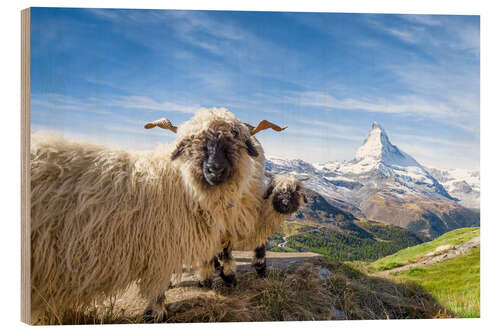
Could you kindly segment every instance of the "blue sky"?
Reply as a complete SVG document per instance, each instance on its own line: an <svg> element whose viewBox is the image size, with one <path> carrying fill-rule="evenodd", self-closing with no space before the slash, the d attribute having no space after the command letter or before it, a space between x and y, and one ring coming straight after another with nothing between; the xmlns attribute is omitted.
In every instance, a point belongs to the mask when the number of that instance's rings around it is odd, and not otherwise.
<svg viewBox="0 0 500 333"><path fill-rule="evenodd" d="M267 155L288 158L301 158L310 162L351 159L375 120L389 133L391 141L425 165L443 167L479 168L479 16L399 15L316 13L126 10L33 8L31 34L31 109L32 131L45 130L61 132L66 136L85 139L131 149L151 149L159 142L169 142L175 139L174 133L157 130L145 131L142 126L148 121L167 116L174 124L188 119L198 107L227 107L241 119L255 124L263 118L289 127L284 133L262 132L257 135L263 144Z"/></svg>

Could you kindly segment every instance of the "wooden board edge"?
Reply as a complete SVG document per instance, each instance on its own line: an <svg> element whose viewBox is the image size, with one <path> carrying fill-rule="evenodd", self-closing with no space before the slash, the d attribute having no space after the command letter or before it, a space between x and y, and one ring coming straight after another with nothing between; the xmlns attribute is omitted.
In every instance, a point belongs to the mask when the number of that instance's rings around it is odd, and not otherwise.
<svg viewBox="0 0 500 333"><path fill-rule="evenodd" d="M31 302L30 269L31 258L30 225L30 126L30 26L30 7L21 11L21 321L31 325Z"/></svg>

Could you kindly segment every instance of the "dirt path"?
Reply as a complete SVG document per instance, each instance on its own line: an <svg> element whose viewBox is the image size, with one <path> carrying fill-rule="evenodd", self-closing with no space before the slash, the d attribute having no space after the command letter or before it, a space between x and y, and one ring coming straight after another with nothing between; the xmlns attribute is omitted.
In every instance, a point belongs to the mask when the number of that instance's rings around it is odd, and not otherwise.
<svg viewBox="0 0 500 333"><path fill-rule="evenodd" d="M322 256L311 252L274 252L266 251L266 258L267 266L269 269L273 268L277 269L292 268L299 266L309 259ZM233 251L233 255L236 261L237 268L237 272L244 272L253 271L253 267L251 266L253 257L253 251ZM181 281L175 284L177 286L186 286L197 285L199 281L199 278L196 274L196 272L186 270L183 274Z"/></svg>
<svg viewBox="0 0 500 333"><path fill-rule="evenodd" d="M278 247L282 248L285 247L285 246L287 242L287 238L290 236L284 236L283 238L283 242L278 244Z"/></svg>
<svg viewBox="0 0 500 333"><path fill-rule="evenodd" d="M302 264L305 261L314 257L320 257L321 255L316 253L308 252L274 252L266 251L266 258L267 266L273 268L279 268L279 269ZM234 251L233 253L237 263L238 270L246 270L251 269L251 264L253 256L253 251Z"/></svg>
<svg viewBox="0 0 500 333"><path fill-rule="evenodd" d="M451 245L444 245L439 247L434 251L427 254L420 258L418 262L413 263L398 267L388 270L382 271L377 273L377 275L387 276L387 275L402 271L408 270L412 268L425 266L440 262L451 259L469 252L474 248L480 247L480 236L477 236L464 243L455 246Z"/></svg>

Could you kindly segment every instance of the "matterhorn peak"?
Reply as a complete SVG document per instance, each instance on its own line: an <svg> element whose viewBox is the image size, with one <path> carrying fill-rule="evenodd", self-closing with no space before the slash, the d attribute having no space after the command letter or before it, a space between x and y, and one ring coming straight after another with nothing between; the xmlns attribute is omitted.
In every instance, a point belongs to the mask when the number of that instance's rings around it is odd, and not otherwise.
<svg viewBox="0 0 500 333"><path fill-rule="evenodd" d="M399 150L396 146L392 144L385 130L384 130L377 121L373 122L372 127L362 145L356 152L355 159L357 161L364 161L377 164L380 163L387 165L394 165L392 164L408 166L411 165L416 166L419 164L412 157Z"/></svg>
<svg viewBox="0 0 500 333"><path fill-rule="evenodd" d="M368 159L381 160L383 151L391 148L392 145L387 135L380 125L376 121L372 123L372 127L362 145L356 152L356 160Z"/></svg>
<svg viewBox="0 0 500 333"><path fill-rule="evenodd" d="M372 137L372 139L376 138L377 139L379 138L384 141L385 144L390 144L387 134L385 131L377 121L375 121L372 123L372 127L368 135L367 139L368 141L368 138ZM374 133L373 134L373 135L370 134Z"/></svg>

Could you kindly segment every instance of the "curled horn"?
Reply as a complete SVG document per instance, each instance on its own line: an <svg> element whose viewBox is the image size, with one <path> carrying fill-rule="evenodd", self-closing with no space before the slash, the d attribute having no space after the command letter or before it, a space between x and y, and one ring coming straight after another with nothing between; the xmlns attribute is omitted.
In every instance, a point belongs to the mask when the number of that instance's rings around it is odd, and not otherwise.
<svg viewBox="0 0 500 333"><path fill-rule="evenodd" d="M270 128L274 130L275 131L281 131L285 130L288 126L281 127L277 125L266 120L262 120L256 127L246 123L245 124L249 129L251 133L252 136L261 131Z"/></svg>
<svg viewBox="0 0 500 333"><path fill-rule="evenodd" d="M177 127L172 125L172 124L169 119L164 118L151 122L147 123L144 127L146 129L150 129L158 126L159 127L165 129L170 130L175 133L177 132Z"/></svg>

